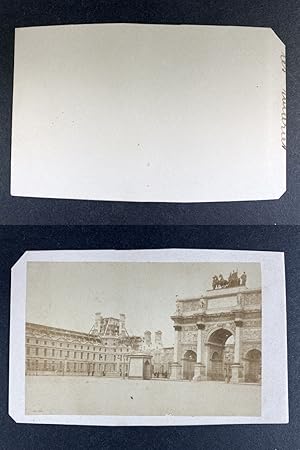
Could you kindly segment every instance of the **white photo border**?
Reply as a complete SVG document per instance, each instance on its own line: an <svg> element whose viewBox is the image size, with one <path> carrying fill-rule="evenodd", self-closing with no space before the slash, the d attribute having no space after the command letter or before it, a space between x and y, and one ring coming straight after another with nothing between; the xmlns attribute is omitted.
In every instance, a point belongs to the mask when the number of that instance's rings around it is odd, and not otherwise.
<svg viewBox="0 0 300 450"><path fill-rule="evenodd" d="M155 249L153 250L72 250L28 251L16 262L11 271L10 351L9 390L9 415L18 423L118 426L162 426L185 425L242 424L288 423L287 343L286 324L286 306L284 252L274 252L233 250L166 249ZM91 415L25 415L25 321L27 262L40 262L197 262L201 263L220 262L260 263L262 278L262 344L263 348L262 357L262 408L260 417L240 416L103 416Z"/></svg>

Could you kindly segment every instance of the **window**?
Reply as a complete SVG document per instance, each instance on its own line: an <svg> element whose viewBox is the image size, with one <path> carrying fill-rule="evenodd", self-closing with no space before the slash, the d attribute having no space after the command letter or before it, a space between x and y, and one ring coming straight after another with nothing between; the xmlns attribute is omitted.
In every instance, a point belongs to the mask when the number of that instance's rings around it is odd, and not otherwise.
<svg viewBox="0 0 300 450"><path fill-rule="evenodd" d="M48 369L47 368L47 362L45 359L44 364L44 370Z"/></svg>
<svg viewBox="0 0 300 450"><path fill-rule="evenodd" d="M75 350L77 347L76 343L74 346Z"/></svg>
<svg viewBox="0 0 300 450"><path fill-rule="evenodd" d="M60 350L59 355L61 358L62 356L62 350Z"/></svg>
<svg viewBox="0 0 300 450"><path fill-rule="evenodd" d="M95 360L95 354L93 354L93 360Z"/></svg>
<svg viewBox="0 0 300 450"><path fill-rule="evenodd" d="M47 349L45 347L44 352L44 356L47 356Z"/></svg>
<svg viewBox="0 0 300 450"><path fill-rule="evenodd" d="M55 346L55 342L52 342L52 346Z"/></svg>
<svg viewBox="0 0 300 450"><path fill-rule="evenodd" d="M87 350L89 350L89 346L87 346Z"/></svg>
<svg viewBox="0 0 300 450"><path fill-rule="evenodd" d="M36 344L39 344L39 342L40 341L36 340Z"/></svg>
<svg viewBox="0 0 300 450"><path fill-rule="evenodd" d="M47 341L44 341L44 345L47 345Z"/></svg>
<svg viewBox="0 0 300 450"><path fill-rule="evenodd" d="M60 347L62 347L62 343L60 343Z"/></svg>
<svg viewBox="0 0 300 450"><path fill-rule="evenodd" d="M78 357L77 356L77 352L74 352L74 358Z"/></svg>
<svg viewBox="0 0 300 450"><path fill-rule="evenodd" d="M81 359L83 359L83 352L81 352Z"/></svg>
<svg viewBox="0 0 300 450"><path fill-rule="evenodd" d="M52 349L52 357L56 356L55 355L55 351L56 350Z"/></svg>
<svg viewBox="0 0 300 450"><path fill-rule="evenodd" d="M30 353L30 348L26 347L26 354L29 355Z"/></svg>
<svg viewBox="0 0 300 450"><path fill-rule="evenodd" d="M89 359L90 354L88 352L87 355L87 359Z"/></svg>
<svg viewBox="0 0 300 450"><path fill-rule="evenodd" d="M69 344L67 344L67 348L69 348Z"/></svg>
<svg viewBox="0 0 300 450"><path fill-rule="evenodd" d="M69 357L69 353L71 352L67 351L66 354L67 357Z"/></svg>
<svg viewBox="0 0 300 450"><path fill-rule="evenodd" d="M83 346L81 344L81 349L83 349Z"/></svg>
<svg viewBox="0 0 300 450"><path fill-rule="evenodd" d="M29 338L27 338L26 341L28 344L30 342Z"/></svg>
<svg viewBox="0 0 300 450"><path fill-rule="evenodd" d="M62 361L60 361L59 366L62 371L63 364Z"/></svg>
<svg viewBox="0 0 300 450"><path fill-rule="evenodd" d="M38 355L38 350L40 349L36 348L35 350L35 354Z"/></svg>

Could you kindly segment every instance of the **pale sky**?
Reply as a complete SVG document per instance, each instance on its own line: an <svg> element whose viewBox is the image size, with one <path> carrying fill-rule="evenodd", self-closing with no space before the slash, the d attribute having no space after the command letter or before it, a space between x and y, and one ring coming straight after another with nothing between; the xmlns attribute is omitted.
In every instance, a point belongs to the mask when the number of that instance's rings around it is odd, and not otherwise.
<svg viewBox="0 0 300 450"><path fill-rule="evenodd" d="M90 330L94 322L94 316L95 312L101 312L103 316L119 317L119 313L126 313L126 326L129 334L142 335L146 329L153 333L157 330L162 330L163 346L173 346L173 330L171 316L175 311L176 294L180 298L196 297L205 294L206 289L211 289L211 279L213 275L222 273L226 279L232 269L238 269L240 275L245 270L248 276L247 283L248 288L261 287L260 274L260 265L252 263L118 263L88 262L84 263L72 262L29 262L27 273L27 296L26 321L34 323L86 332Z"/></svg>

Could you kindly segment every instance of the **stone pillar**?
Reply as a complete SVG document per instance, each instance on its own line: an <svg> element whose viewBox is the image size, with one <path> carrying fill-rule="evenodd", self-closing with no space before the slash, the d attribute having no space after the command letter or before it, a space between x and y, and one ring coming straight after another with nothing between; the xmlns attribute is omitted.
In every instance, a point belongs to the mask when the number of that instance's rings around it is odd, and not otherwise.
<svg viewBox="0 0 300 450"><path fill-rule="evenodd" d="M178 363L178 359L179 347L180 338L181 326L177 325L175 325L174 328L175 332L174 349L174 356L173 361L174 363Z"/></svg>
<svg viewBox="0 0 300 450"><path fill-rule="evenodd" d="M235 322L235 326L236 326L235 331L235 335L234 356L234 361L232 365L232 377L231 379L232 383L238 383L239 381L240 361L240 330L242 326L242 322L243 323L241 319L236 319Z"/></svg>
<svg viewBox="0 0 300 450"><path fill-rule="evenodd" d="M182 327L178 325L175 325L174 328L175 332L174 347L174 353L173 362L171 365L171 370L170 379L175 380L177 380L181 378L181 366L178 361L179 352L180 334Z"/></svg>
<svg viewBox="0 0 300 450"><path fill-rule="evenodd" d="M204 323L200 322L198 323L197 324L197 330L198 328L197 335L197 361L194 368L194 374L193 381L199 381L203 378L205 366L202 362L202 332L205 328L205 327Z"/></svg>
<svg viewBox="0 0 300 450"><path fill-rule="evenodd" d="M205 328L205 327L204 323L197 323L197 330L198 328L197 335L197 363L202 363L202 332Z"/></svg>

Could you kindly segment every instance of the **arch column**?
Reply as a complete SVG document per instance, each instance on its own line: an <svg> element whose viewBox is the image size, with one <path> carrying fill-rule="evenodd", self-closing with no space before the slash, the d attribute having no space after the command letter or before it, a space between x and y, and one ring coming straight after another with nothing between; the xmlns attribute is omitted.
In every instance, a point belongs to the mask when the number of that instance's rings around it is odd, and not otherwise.
<svg viewBox="0 0 300 450"><path fill-rule="evenodd" d="M173 363L171 364L171 368L170 379L177 380L177 379L181 379L181 366L178 361L179 357L180 336L182 328L180 325L174 325L175 334L174 339L174 350Z"/></svg>
<svg viewBox="0 0 300 450"><path fill-rule="evenodd" d="M203 322L199 322L195 325L197 325L197 359L194 370L194 374L193 381L201 381L203 378L205 370L205 365L203 364L202 345L202 338L203 330L205 329L205 325Z"/></svg>
<svg viewBox="0 0 300 450"><path fill-rule="evenodd" d="M235 319L235 334L234 355L234 361L232 365L232 380L231 378L232 383L239 383L239 374L241 365L240 364L240 332L243 322L241 319Z"/></svg>

